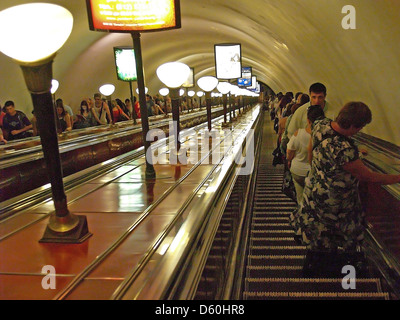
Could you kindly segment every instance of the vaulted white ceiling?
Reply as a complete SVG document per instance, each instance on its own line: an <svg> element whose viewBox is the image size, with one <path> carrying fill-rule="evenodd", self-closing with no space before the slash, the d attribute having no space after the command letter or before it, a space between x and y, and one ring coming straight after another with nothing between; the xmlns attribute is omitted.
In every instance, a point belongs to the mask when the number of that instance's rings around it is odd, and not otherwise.
<svg viewBox="0 0 400 320"><path fill-rule="evenodd" d="M243 65L252 66L256 77L276 92L297 91L307 92L310 85L315 82L322 82L328 87L327 99L338 109L349 100L361 100L369 105L373 113L373 122L365 128L364 132L400 145L400 109L397 105L397 95L400 85L400 1L396 0L250 0L181 0L182 29L142 34L141 39L146 85L150 90L150 94L156 94L162 86L155 73L158 65L170 61L182 61L195 69L196 80L203 75L214 75L214 43L242 43ZM113 83L117 88L114 96L124 99L130 96L128 84L117 80L113 53L113 46L132 46L132 40L129 34L112 34L89 31L85 0L43 0L42 2L56 3L70 10L74 17L74 26L72 34L54 60L54 77L60 81L60 87L56 94L76 111L82 98L98 91L99 86L105 83ZM7 57L0 53L0 103L14 99L18 108L30 115L32 104L18 66ZM341 24L347 13L342 13L342 7L350 4L356 9L356 29L344 29ZM19 4L39 1L13 0L0 0L0 10Z"/></svg>

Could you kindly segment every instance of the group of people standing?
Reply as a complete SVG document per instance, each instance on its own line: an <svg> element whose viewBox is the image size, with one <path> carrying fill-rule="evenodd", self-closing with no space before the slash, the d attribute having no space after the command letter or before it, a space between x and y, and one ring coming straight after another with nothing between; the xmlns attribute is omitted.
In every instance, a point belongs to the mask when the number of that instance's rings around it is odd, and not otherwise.
<svg viewBox="0 0 400 320"><path fill-rule="evenodd" d="M359 181L371 182L381 184L391 184L400 183L400 175L384 174L371 171L364 164L360 157L360 152L352 137L372 121L372 113L368 106L362 102L355 101L346 103L336 115L332 107L326 100L327 93L325 85L319 83L315 83L309 87L309 102L302 105L297 101L293 103L289 94L281 95L270 102L271 117L278 126L278 146L284 156L283 163L290 172L295 186L298 208L290 215L290 224L294 230L298 240L310 250L326 252L354 252L360 249L364 237L365 225L365 216L359 195L358 185ZM286 115L289 106L290 116ZM279 123L283 126L279 132ZM298 93L300 99L303 94Z"/></svg>
<svg viewBox="0 0 400 320"><path fill-rule="evenodd" d="M56 124L58 133L100 125L113 124L117 122L141 118L141 112L139 102L134 95L133 100L125 99L125 102L119 99L108 101L102 97L101 93L95 93L93 98L84 98L81 102L77 113L75 115L70 106L66 105L60 98L55 101L56 119ZM39 135L36 116L33 110L31 120L21 111L16 110L14 101L7 101L2 109L0 105L0 143L7 143L7 141L11 141ZM154 98L147 94L146 97L146 106L149 116L164 114L171 111L171 102L169 98L161 99L157 97Z"/></svg>

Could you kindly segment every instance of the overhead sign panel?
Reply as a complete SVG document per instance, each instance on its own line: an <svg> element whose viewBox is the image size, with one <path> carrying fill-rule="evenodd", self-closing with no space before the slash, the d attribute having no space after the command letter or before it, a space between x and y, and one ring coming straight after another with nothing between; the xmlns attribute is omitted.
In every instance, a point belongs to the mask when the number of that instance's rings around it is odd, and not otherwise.
<svg viewBox="0 0 400 320"><path fill-rule="evenodd" d="M90 29L97 31L122 32L142 32L181 28L180 13L180 4L179 0L86 0L89 18Z"/></svg>
<svg viewBox="0 0 400 320"><path fill-rule="evenodd" d="M114 47L114 52L115 60L117 75L118 79L124 81L137 81L137 76L136 63L134 49L129 47Z"/></svg>
<svg viewBox="0 0 400 320"><path fill-rule="evenodd" d="M238 86L243 87L247 87L252 86L252 68L250 67L242 67L242 77L238 79Z"/></svg>
<svg viewBox="0 0 400 320"><path fill-rule="evenodd" d="M241 44L218 44L214 46L215 50L215 61L216 77L219 79L236 79L242 77L241 56Z"/></svg>

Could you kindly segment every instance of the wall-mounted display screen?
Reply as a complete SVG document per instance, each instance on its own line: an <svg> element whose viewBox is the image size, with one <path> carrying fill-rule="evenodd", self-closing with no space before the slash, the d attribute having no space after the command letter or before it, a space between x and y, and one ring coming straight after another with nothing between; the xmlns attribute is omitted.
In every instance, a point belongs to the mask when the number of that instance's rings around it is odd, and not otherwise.
<svg viewBox="0 0 400 320"><path fill-rule="evenodd" d="M190 68L190 72L187 80L183 83L182 87L186 88L190 88L195 86L194 77L194 68Z"/></svg>
<svg viewBox="0 0 400 320"><path fill-rule="evenodd" d="M257 78L256 76L252 76L252 85L246 89L250 90L253 90L257 88Z"/></svg>
<svg viewBox="0 0 400 320"><path fill-rule="evenodd" d="M242 76L241 55L241 44L218 44L214 46L215 50L215 61L216 77L219 79L237 79Z"/></svg>
<svg viewBox="0 0 400 320"><path fill-rule="evenodd" d="M252 85L252 68L250 67L242 67L242 74L241 78L238 79L238 86L245 87L253 86Z"/></svg>
<svg viewBox="0 0 400 320"><path fill-rule="evenodd" d="M114 52L116 68L118 80L126 81L130 82L131 81L137 81L137 73L135 55L133 48L125 47L114 47Z"/></svg>
<svg viewBox="0 0 400 320"><path fill-rule="evenodd" d="M89 25L91 30L117 32L141 32L181 28L180 11L180 4L179 0L86 0L89 19Z"/></svg>

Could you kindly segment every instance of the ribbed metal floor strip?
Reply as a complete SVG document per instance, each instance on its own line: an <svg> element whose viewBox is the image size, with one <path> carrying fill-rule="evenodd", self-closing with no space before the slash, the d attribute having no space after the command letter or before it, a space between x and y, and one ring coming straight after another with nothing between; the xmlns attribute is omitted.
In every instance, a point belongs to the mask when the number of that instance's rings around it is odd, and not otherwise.
<svg viewBox="0 0 400 320"><path fill-rule="evenodd" d="M285 299L305 299L309 300L316 299L356 299L354 300L365 299L375 300L379 299L384 300L389 300L389 296L388 293L373 293L351 292L342 293L332 292L244 292L244 298L247 299Z"/></svg>

